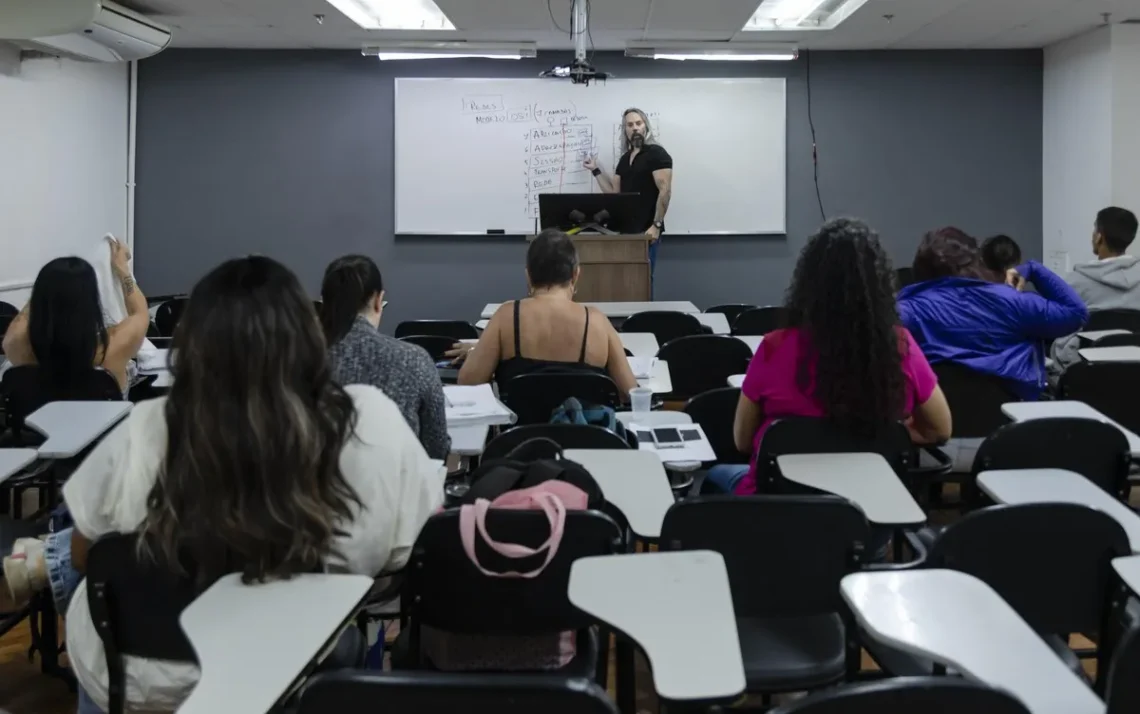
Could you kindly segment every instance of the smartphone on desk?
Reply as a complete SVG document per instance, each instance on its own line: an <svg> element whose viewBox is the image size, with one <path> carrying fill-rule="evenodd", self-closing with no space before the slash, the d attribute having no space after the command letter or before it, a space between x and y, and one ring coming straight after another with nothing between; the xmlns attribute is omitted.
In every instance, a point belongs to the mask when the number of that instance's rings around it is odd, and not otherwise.
<svg viewBox="0 0 1140 714"><path fill-rule="evenodd" d="M654 444L659 448L678 448L683 446L683 438L680 432L677 428L669 427L659 427L652 430Z"/></svg>

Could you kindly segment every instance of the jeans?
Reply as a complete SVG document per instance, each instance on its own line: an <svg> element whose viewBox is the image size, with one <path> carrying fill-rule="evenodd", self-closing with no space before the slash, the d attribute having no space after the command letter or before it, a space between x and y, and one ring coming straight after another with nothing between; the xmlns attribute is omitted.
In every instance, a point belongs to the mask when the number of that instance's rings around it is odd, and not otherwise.
<svg viewBox="0 0 1140 714"><path fill-rule="evenodd" d="M654 280L655 268L657 257L658 248L660 244L660 239L649 244L648 248L648 252L650 267L650 300L654 300Z"/></svg>
<svg viewBox="0 0 1140 714"><path fill-rule="evenodd" d="M105 714L94 702L80 686L77 690L77 714Z"/></svg>
<svg viewBox="0 0 1140 714"><path fill-rule="evenodd" d="M66 529L48 534L45 543L45 558L47 574L56 608L56 612L61 615L65 615L71 598L84 576L73 567L71 560L71 540L73 528Z"/></svg>
<svg viewBox="0 0 1140 714"><path fill-rule="evenodd" d="M706 482L711 484L721 491L730 494L735 492L735 488L739 482L747 473L749 469L749 464L717 464L710 469L706 477Z"/></svg>

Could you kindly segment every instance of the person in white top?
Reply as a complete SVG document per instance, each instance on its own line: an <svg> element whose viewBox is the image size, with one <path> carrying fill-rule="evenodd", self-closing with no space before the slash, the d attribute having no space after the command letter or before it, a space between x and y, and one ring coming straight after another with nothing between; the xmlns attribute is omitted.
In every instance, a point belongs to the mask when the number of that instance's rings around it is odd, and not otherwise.
<svg viewBox="0 0 1140 714"><path fill-rule="evenodd" d="M198 586L204 588L225 573L240 570L248 582L274 579L322 569L371 575L403 565L422 526L442 502L442 464L429 458L394 403L374 386L339 387L332 379L321 330L311 303L290 271L266 257L231 260L212 271L194 288L174 339L174 381L170 396L138 404L126 420L100 443L62 490L75 523L71 559L82 572L90 542L111 532L138 532L143 549L174 572L182 573L176 553L186 554L195 567ZM103 645L92 624L84 581L79 585L67 611L67 643L70 660L80 686L80 714L107 710L107 673ZM197 683L198 668L184 663L127 657L127 710L134 712L172 712Z"/></svg>

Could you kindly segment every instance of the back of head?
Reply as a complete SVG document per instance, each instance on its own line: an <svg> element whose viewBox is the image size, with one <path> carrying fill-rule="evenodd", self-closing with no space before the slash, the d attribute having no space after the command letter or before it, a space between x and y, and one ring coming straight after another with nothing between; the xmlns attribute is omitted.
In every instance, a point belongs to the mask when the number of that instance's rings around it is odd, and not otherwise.
<svg viewBox="0 0 1140 714"><path fill-rule="evenodd" d="M241 571L247 581L315 571L333 551L332 538L352 515L351 504L360 502L339 469L340 450L354 429L355 411L351 398L332 381L324 341L311 303L294 275L282 265L264 256L230 260L207 274L194 288L174 334L173 386L165 406L168 443L165 461L149 497L145 527L158 557L176 571L185 558L194 565L200 583L207 583L228 572Z"/></svg>
<svg viewBox="0 0 1140 714"><path fill-rule="evenodd" d="M66 388L74 385L93 368L98 350L106 348L108 338L95 273L91 265L81 258L67 257L52 260L41 269L33 286L29 309L29 340L37 362L57 387Z"/></svg>
<svg viewBox="0 0 1140 714"><path fill-rule="evenodd" d="M1102 236L1105 243L1110 252L1116 255L1123 254L1134 240L1137 234L1138 224L1137 218L1133 212L1119 207L1109 207L1098 212L1096 220L1096 231Z"/></svg>
<svg viewBox="0 0 1140 714"><path fill-rule="evenodd" d="M861 220L839 219L827 222L801 251L786 300L788 325L805 331L818 358L814 397L827 416L843 428L865 437L902 416L904 389L899 348L898 317L895 306L892 266L874 231ZM801 360L797 380L802 390L810 384L809 360Z"/></svg>
<svg viewBox="0 0 1140 714"><path fill-rule="evenodd" d="M556 229L545 229L531 241L527 251L526 268L531 287L537 289L566 285L573 281L578 265L578 257L576 248L568 235Z"/></svg>
<svg viewBox="0 0 1140 714"><path fill-rule="evenodd" d="M327 343L331 346L345 336L351 328L357 316L375 296L383 291L382 277L378 267L370 258L362 255L350 255L336 259L327 268L322 281L320 319Z"/></svg>
<svg viewBox="0 0 1140 714"><path fill-rule="evenodd" d="M1010 237L1006 235L995 235L983 241L981 249L981 258L986 268L998 275L1004 275L1007 271L1020 265L1022 261L1022 255L1019 245Z"/></svg>
<svg viewBox="0 0 1140 714"><path fill-rule="evenodd" d="M919 282L947 277L959 277L979 279L986 279L986 269L981 259L976 239L957 228L947 227L925 234L913 262L914 279Z"/></svg>

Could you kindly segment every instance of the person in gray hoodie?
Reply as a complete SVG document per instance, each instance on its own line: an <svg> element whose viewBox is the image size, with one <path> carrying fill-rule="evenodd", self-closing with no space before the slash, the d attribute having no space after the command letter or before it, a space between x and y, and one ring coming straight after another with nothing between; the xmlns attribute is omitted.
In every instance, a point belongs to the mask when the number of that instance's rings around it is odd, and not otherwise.
<svg viewBox="0 0 1140 714"><path fill-rule="evenodd" d="M1125 309L1140 310L1140 258L1124 253L1137 236L1138 222L1134 213L1122 208L1110 207L1102 210L1097 214L1091 246L1098 259L1094 261L1076 265L1066 277L1067 282L1076 290L1091 312L1110 309ZM1078 353L1079 341L1075 334L1053 342L1052 354L1055 364L1054 371L1059 372L1080 360Z"/></svg>

